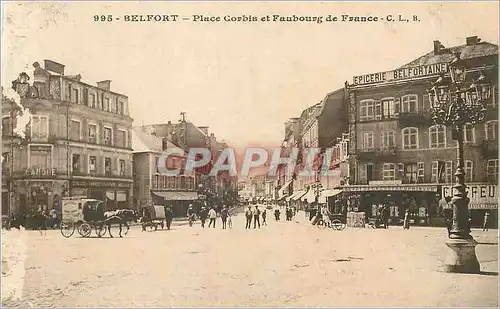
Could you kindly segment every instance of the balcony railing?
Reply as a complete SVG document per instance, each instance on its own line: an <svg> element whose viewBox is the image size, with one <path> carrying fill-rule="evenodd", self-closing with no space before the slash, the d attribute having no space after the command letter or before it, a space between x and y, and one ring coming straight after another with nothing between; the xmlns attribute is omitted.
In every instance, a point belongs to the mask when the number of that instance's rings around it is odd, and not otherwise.
<svg viewBox="0 0 500 309"><path fill-rule="evenodd" d="M427 112L421 111L415 112L403 112L399 114L399 123L403 126L423 126L432 125L433 123L429 113Z"/></svg>

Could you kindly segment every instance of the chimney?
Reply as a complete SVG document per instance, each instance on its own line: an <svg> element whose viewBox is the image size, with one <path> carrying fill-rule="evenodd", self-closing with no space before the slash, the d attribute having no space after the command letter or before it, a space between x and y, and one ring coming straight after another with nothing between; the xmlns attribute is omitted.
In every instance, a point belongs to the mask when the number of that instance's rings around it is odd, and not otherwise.
<svg viewBox="0 0 500 309"><path fill-rule="evenodd" d="M110 86L111 80L105 80L103 81L97 82L97 87L104 90L110 91Z"/></svg>
<svg viewBox="0 0 500 309"><path fill-rule="evenodd" d="M44 60L44 69L48 71L50 71L57 74L64 75L64 65L51 60Z"/></svg>
<svg viewBox="0 0 500 309"><path fill-rule="evenodd" d="M200 129L204 134L208 136L209 135L208 131L209 127L207 126L199 126L198 129Z"/></svg>
<svg viewBox="0 0 500 309"><path fill-rule="evenodd" d="M434 55L437 55L441 53L441 51L444 47L439 40L435 40L434 43Z"/></svg>
<svg viewBox="0 0 500 309"><path fill-rule="evenodd" d="M472 37L467 37L466 40L466 45L469 46L477 45L481 40L481 39L477 37L479 36L470 36Z"/></svg>

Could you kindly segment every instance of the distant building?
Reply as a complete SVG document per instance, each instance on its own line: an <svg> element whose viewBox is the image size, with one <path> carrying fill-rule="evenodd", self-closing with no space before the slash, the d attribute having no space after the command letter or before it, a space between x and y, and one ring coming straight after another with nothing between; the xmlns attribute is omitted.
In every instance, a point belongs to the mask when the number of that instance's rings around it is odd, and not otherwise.
<svg viewBox="0 0 500 309"><path fill-rule="evenodd" d="M129 115L128 96L111 91L110 80L98 82L96 86L82 82L80 75L65 75L64 65L46 59L43 69L38 62L34 63L34 80L30 81L27 73L21 73L18 79L12 82L13 88L21 98L19 103L31 113L31 120L25 129L26 135L25 139L13 132L17 125L16 121L22 110L15 102L4 97L2 101L2 155L4 159L2 166L2 214L31 211L41 207L45 209L60 209L62 196L81 195L106 201L108 209L125 208L132 208L132 168L131 129L133 120Z"/></svg>

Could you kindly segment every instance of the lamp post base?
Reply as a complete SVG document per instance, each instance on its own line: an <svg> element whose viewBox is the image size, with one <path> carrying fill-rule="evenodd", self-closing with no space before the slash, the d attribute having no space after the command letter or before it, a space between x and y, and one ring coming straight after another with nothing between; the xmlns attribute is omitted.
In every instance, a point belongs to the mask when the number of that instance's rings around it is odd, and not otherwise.
<svg viewBox="0 0 500 309"><path fill-rule="evenodd" d="M478 243L473 239L450 239L446 241L446 245L450 248L444 263L444 271L451 273L473 273L475 274L480 273L480 265L475 252L475 248Z"/></svg>

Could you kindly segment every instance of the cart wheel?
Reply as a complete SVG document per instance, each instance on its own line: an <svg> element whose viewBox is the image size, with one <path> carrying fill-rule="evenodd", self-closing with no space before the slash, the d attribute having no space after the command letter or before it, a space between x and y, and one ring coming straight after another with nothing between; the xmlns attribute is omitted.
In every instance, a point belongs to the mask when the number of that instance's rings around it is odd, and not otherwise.
<svg viewBox="0 0 500 309"><path fill-rule="evenodd" d="M106 226L103 224L96 224L95 226L95 230L98 237L100 238L105 235L107 230L106 231Z"/></svg>
<svg viewBox="0 0 500 309"><path fill-rule="evenodd" d="M91 227L88 223L83 223L78 226L78 232L82 237L86 237L85 238L90 236L92 228Z"/></svg>
<svg viewBox="0 0 500 309"><path fill-rule="evenodd" d="M74 224L72 223L65 223L61 222L60 227L61 234L66 238L68 238L72 236L74 234L75 230L76 229Z"/></svg>
<svg viewBox="0 0 500 309"><path fill-rule="evenodd" d="M345 228L345 226L343 226L343 224L340 220L336 219L332 221L332 227L337 230L341 230Z"/></svg>

